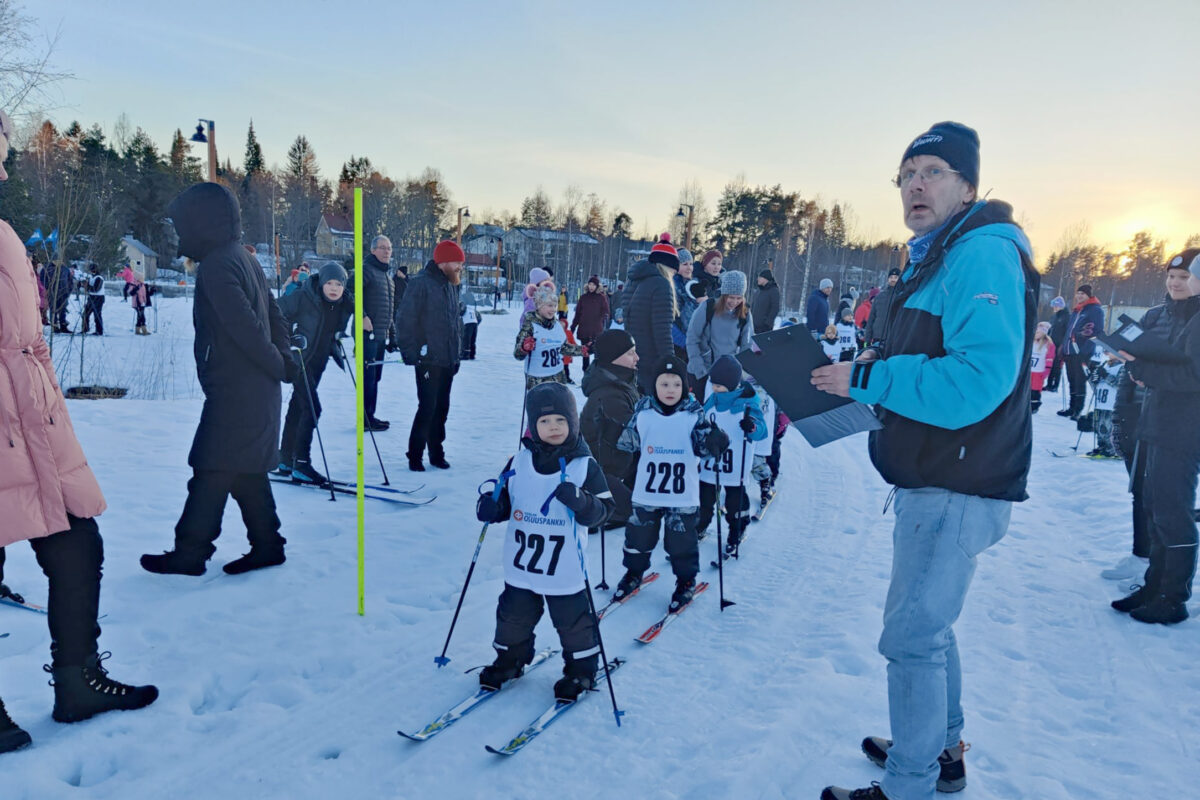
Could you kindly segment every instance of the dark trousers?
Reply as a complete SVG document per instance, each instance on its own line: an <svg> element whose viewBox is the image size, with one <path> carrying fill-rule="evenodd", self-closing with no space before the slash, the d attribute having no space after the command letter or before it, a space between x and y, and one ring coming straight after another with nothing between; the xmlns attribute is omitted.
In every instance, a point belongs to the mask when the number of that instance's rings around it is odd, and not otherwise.
<svg viewBox="0 0 1200 800"><path fill-rule="evenodd" d="M1057 392L1059 387L1065 358L1065 351L1060 349L1062 345L1056 345L1056 353L1055 358L1052 363L1050 374L1047 379L1044 387L1046 391L1053 393Z"/></svg>
<svg viewBox="0 0 1200 800"><path fill-rule="evenodd" d="M781 445L782 439L787 431L787 427L779 427L779 415L777 414L775 418L768 423L774 425L777 432L773 441L770 454L765 459L771 474L771 478L773 482L778 478L781 464Z"/></svg>
<svg viewBox="0 0 1200 800"><path fill-rule="evenodd" d="M630 519L626 525L623 564L627 569L643 573L649 569L651 554L658 542L660 524L663 529L664 548L669 556L672 569L678 579L693 579L699 570L697 523L697 509L651 508L635 505Z"/></svg>
<svg viewBox="0 0 1200 800"><path fill-rule="evenodd" d="M188 482L188 496L181 516L175 528L175 550L205 562L215 551L214 543L220 534L223 514L227 498L231 496L240 508L252 550L281 551L286 541L279 533L280 524L267 473L242 473L202 470L194 470L193 476Z"/></svg>
<svg viewBox="0 0 1200 800"><path fill-rule="evenodd" d="M1041 395L1043 393L1039 390L1031 390L1031 411L1036 414L1042 405Z"/></svg>
<svg viewBox="0 0 1200 800"><path fill-rule="evenodd" d="M141 307L135 306L136 318L136 327L146 327L146 322L145 307Z"/></svg>
<svg viewBox="0 0 1200 800"><path fill-rule="evenodd" d="M735 544L740 543L749 515L749 499L743 486L722 486L725 496L725 517L728 524L728 541ZM701 503L697 528L698 531L705 531L711 523L719 500L716 486L702 481L700 485Z"/></svg>
<svg viewBox="0 0 1200 800"><path fill-rule="evenodd" d="M64 298L53 306L53 321L56 328L61 332L69 331L67 319L68 298Z"/></svg>
<svg viewBox="0 0 1200 800"><path fill-rule="evenodd" d="M544 596L531 591L505 584L497 605L495 639L493 645L501 658L515 664L529 664L534 656L535 628L543 613L545 604L549 606L551 620L558 633L565 663L564 674L593 675L597 669L599 651L596 627L590 613L585 589L570 595L554 595Z"/></svg>
<svg viewBox="0 0 1200 800"><path fill-rule="evenodd" d="M85 303L82 326L82 331L86 333L89 329L90 317L94 315L96 332L98 334L103 334L102 310L105 298L101 295L89 295Z"/></svg>
<svg viewBox="0 0 1200 800"><path fill-rule="evenodd" d="M37 560L47 578L49 587L47 609L53 667L78 666L96 654L100 629L97 623L103 555L103 543L95 520L68 516L69 528L65 531L30 540Z"/></svg>
<svg viewBox="0 0 1200 800"><path fill-rule="evenodd" d="M0 583L4 582L3 581L4 575L4 566L6 558L4 547L0 547Z"/></svg>
<svg viewBox="0 0 1200 800"><path fill-rule="evenodd" d="M1142 558L1149 558L1151 551L1151 540L1145 502L1145 485L1146 449L1149 445L1143 444L1139 446L1135 445L1131 453L1122 448L1127 470L1131 477L1133 544L1133 555Z"/></svg>
<svg viewBox="0 0 1200 800"><path fill-rule="evenodd" d="M1087 359L1078 354L1068 354L1066 364L1066 369L1069 386L1070 397L1069 410L1074 414L1082 413L1085 404L1087 380L1086 371Z"/></svg>
<svg viewBox="0 0 1200 800"><path fill-rule="evenodd" d="M1183 603L1190 599L1192 580L1196 569L1198 534L1193 510L1196 502L1197 477L1200 472L1200 453L1169 449L1143 442L1142 446L1146 453L1145 498L1152 541L1149 566L1143 584L1174 602Z"/></svg>
<svg viewBox="0 0 1200 800"><path fill-rule="evenodd" d="M298 381L292 392L284 422L280 448L280 462L290 464L296 459L311 461L311 445L315 428L322 410L317 388L325 367L325 362L320 365L306 364L307 390L303 379Z"/></svg>
<svg viewBox="0 0 1200 800"><path fill-rule="evenodd" d="M463 327L463 339L461 355L461 359L472 360L476 358L476 348L479 323L465 323Z"/></svg>
<svg viewBox="0 0 1200 800"><path fill-rule="evenodd" d="M382 336L376 336L372 338L368 333L363 349L364 359L364 407L365 415L368 419L375 418L377 405L378 391L378 385L381 379L383 368L382 361L384 357L386 342Z"/></svg>
<svg viewBox="0 0 1200 800"><path fill-rule="evenodd" d="M415 371L418 401L418 407L412 423L409 440L408 457L412 460L421 460L427 445L431 458L443 457L446 434L446 422L450 405L450 395L455 369L450 367L428 366L417 366Z"/></svg>

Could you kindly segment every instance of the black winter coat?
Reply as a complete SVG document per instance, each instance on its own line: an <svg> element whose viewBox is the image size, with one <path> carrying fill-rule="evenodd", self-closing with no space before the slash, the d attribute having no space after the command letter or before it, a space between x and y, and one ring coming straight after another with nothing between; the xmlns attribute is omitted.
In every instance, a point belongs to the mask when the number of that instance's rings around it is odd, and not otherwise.
<svg viewBox="0 0 1200 800"><path fill-rule="evenodd" d="M1064 308L1056 312L1052 318L1049 336L1057 351L1062 347L1067 335L1071 314L1069 310ZM1066 355L1064 351L1063 356Z"/></svg>
<svg viewBox="0 0 1200 800"><path fill-rule="evenodd" d="M864 330L864 337L868 346L876 342L881 338L886 327L890 314L890 306L896 292L895 287L887 287L882 290L873 301Z"/></svg>
<svg viewBox="0 0 1200 800"><path fill-rule="evenodd" d="M629 270L624 305L625 329L635 341L639 357L638 376L643 391L648 394L652 392L655 377L653 373L660 359L675 352L671 336L671 327L674 321L674 289L671 283L652 262L644 260L633 264Z"/></svg>
<svg viewBox="0 0 1200 800"><path fill-rule="evenodd" d="M1114 411L1118 442L1122 452L1131 458L1136 448L1138 426L1146 396L1146 390L1135 383L1129 369L1122 369L1119 376ZM1187 301L1173 301L1169 299L1166 303L1149 309L1138 322L1144 334L1149 334L1167 341L1171 333L1172 323ZM1065 310L1058 312L1069 317L1069 312Z"/></svg>
<svg viewBox="0 0 1200 800"><path fill-rule="evenodd" d="M460 298L460 288L452 284L435 262L430 260L420 273L410 279L401 305L396 315L397 323L395 338L405 364L422 364L455 369L460 365L463 328L462 318L464 310Z"/></svg>
<svg viewBox="0 0 1200 800"><path fill-rule="evenodd" d="M395 287L387 265L378 260L372 252L365 257L363 264L363 315L371 320L374 334L378 339L383 340L393 335L392 322L396 310ZM350 270L348 287L354 286L354 273Z"/></svg>
<svg viewBox="0 0 1200 800"><path fill-rule="evenodd" d="M781 307L781 297L780 288L772 276L765 285L756 289L751 305L751 314L754 321L754 333L760 333L772 330Z"/></svg>
<svg viewBox="0 0 1200 800"><path fill-rule="evenodd" d="M1138 359L1126 365L1133 377L1146 385L1148 394L1138 431L1138 439L1166 449L1183 451L1192 454L1200 453L1200 425L1197 418L1200 413L1200 295L1178 302L1166 333L1167 342L1190 358L1187 363L1162 363Z"/></svg>
<svg viewBox="0 0 1200 800"><path fill-rule="evenodd" d="M240 243L241 220L237 201L229 190L213 182L194 185L171 202L168 211L179 237L178 253L199 262L193 316L195 331L194 351L199 382L206 397L189 456L189 465L195 469L262 474L275 466L280 432L281 382L289 377L284 364L289 361L287 326L268 287L261 267Z"/></svg>
<svg viewBox="0 0 1200 800"><path fill-rule="evenodd" d="M291 334L302 334L307 340L307 346L303 354L306 368L310 374L315 367L323 367L326 361L335 350L334 343L340 333L344 332L354 307L353 294L346 290L337 303L330 303L324 296L318 275L312 275L299 289L279 299L278 304Z"/></svg>
<svg viewBox="0 0 1200 800"><path fill-rule="evenodd" d="M636 455L618 449L617 444L621 433L632 416L639 396L636 384L636 372L632 369L596 362L585 373L581 385L586 401L580 415L580 432L605 475L613 495L616 508L614 519L626 520L631 513L631 492L627 483L636 464Z"/></svg>

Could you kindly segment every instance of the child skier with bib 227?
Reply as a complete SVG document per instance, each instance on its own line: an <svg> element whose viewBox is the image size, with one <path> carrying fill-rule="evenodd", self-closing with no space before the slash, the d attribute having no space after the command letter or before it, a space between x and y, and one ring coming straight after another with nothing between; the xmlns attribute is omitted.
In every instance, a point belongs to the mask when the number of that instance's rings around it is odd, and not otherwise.
<svg viewBox="0 0 1200 800"><path fill-rule="evenodd" d="M766 438L768 431L755 389L742 378L741 364L732 356L723 356L714 363L709 376L711 393L705 402L703 412L706 418L713 419L729 438L729 444L719 456L706 458L701 465L700 512L698 531L706 530L713 517L715 505L719 502L718 486L725 491L726 520L729 526L726 554L736 554L749 516L749 504L746 488L753 467L754 443Z"/></svg>
<svg viewBox="0 0 1200 800"><path fill-rule="evenodd" d="M539 384L548 382L567 383L564 368L564 356L582 356L586 352L582 347L568 342L567 331L557 320L558 297L553 285L539 287L533 296L534 310L524 314L521 326L516 338L514 357L525 362L526 391Z"/></svg>
<svg viewBox="0 0 1200 800"><path fill-rule="evenodd" d="M579 433L579 420L574 397L566 386L552 382L533 387L525 398L530 428L519 453L510 460L503 473L509 475L497 500L483 493L477 503L477 518L484 523L508 522L504 551L505 585L497 603L495 639L496 660L480 672L480 686L497 690L506 681L520 676L535 656L534 630L546 604L561 642L564 660L563 677L554 685L555 697L568 702L594 687L598 667L599 639L595 621L590 613L583 568L578 555L576 537L586 546L588 528L601 525L612 512L613 500L603 473Z"/></svg>
<svg viewBox="0 0 1200 800"><path fill-rule="evenodd" d="M642 397L618 441L618 449L636 454L637 460L633 470L632 515L626 527L623 563L627 570L615 589L614 599L621 599L638 589L650 564L650 555L657 544L660 525L664 528L663 539L677 583L668 608L673 613L689 603L694 595L699 567L697 524L701 504L700 459L724 452L729 443L728 436L705 418L701 404L687 394L687 363L672 354L661 359L655 369L654 396Z"/></svg>

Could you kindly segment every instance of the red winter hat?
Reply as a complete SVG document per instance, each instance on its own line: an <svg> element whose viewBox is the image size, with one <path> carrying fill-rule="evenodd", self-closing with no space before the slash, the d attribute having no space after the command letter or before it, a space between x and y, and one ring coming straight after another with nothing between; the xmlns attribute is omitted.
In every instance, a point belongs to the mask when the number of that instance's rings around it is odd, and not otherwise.
<svg viewBox="0 0 1200 800"><path fill-rule="evenodd" d="M433 252L433 261L438 264L457 262L465 262L466 258L465 254L461 247L454 241L450 240L444 240L436 245Z"/></svg>
<svg viewBox="0 0 1200 800"><path fill-rule="evenodd" d="M701 257L701 266L704 267L714 258L721 257L721 253L715 249L710 249Z"/></svg>
<svg viewBox="0 0 1200 800"><path fill-rule="evenodd" d="M670 242L670 235L664 232L657 243L652 246L648 260L652 263L660 263L672 269L679 269L679 260L677 250Z"/></svg>

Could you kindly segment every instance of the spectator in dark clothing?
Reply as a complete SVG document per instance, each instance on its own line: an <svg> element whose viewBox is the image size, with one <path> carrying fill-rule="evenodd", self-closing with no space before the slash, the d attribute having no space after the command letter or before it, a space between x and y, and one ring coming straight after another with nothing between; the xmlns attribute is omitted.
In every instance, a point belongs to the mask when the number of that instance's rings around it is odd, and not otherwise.
<svg viewBox="0 0 1200 800"><path fill-rule="evenodd" d="M600 290L600 278L594 274L589 279L576 305L574 317L570 329L576 337L578 343L589 350L582 356L584 372L588 369L590 361L590 351L597 336L607 328L609 316L609 307L608 300Z"/></svg>
<svg viewBox="0 0 1200 800"><path fill-rule="evenodd" d="M404 363L415 367L418 405L411 427L407 454L411 471L424 471L423 456L428 447L430 464L440 469L450 469L445 457L444 446L452 383L460 365L463 333L462 322L463 311L460 296L461 275L466 258L462 249L454 241L444 240L435 247L433 257L419 274L412 278L397 316L399 323L396 333L396 342Z"/></svg>
<svg viewBox="0 0 1200 800"><path fill-rule="evenodd" d="M695 275L694 282L688 284L687 289L692 296L693 301L697 304L704 299L718 297L720 293L720 277L723 271L723 257L718 250L713 249L706 252L702 257L700 262L701 268L700 273ZM685 326L690 323L690 316L683 322Z"/></svg>
<svg viewBox="0 0 1200 800"><path fill-rule="evenodd" d="M759 274L757 281L758 288L752 301L750 312L754 322L754 333L762 333L772 330L781 307L781 296L780 289L775 280L772 270L764 269Z"/></svg>
<svg viewBox="0 0 1200 800"><path fill-rule="evenodd" d="M690 288L695 288L694 270L695 266L690 251L681 247L677 252L681 263L672 280L674 289L678 314L672 327L671 333L676 356L686 362L687 358L686 339L687 327L698 303Z"/></svg>
<svg viewBox="0 0 1200 800"><path fill-rule="evenodd" d="M865 345L869 347L881 341L885 332L885 327L889 319L891 302L896 292L895 288L900 279L900 271L897 267L889 271L886 284L882 291L871 300L871 307L864 330Z"/></svg>
<svg viewBox="0 0 1200 800"><path fill-rule="evenodd" d="M240 507L251 546L250 553L224 566L225 572L233 574L284 563L284 543L267 473L275 467L280 430L281 384L294 376L286 325L257 260L240 245L241 217L236 199L228 189L214 182L192 185L172 201L167 211L179 236L179 254L198 262L193 315L195 330L194 349L198 377L205 399L188 460L193 471L183 512L175 528L174 549L161 555L142 555L141 565L150 572L201 575L215 550L227 498L231 495Z"/></svg>
<svg viewBox="0 0 1200 800"><path fill-rule="evenodd" d="M99 273L99 266L93 263L89 267L89 274L86 279L87 298L83 316L82 333L89 333L90 318L94 316L95 322L95 335L103 335L103 323L102 314L105 297L104 292L104 278Z"/></svg>
<svg viewBox="0 0 1200 800"><path fill-rule="evenodd" d="M389 340L393 338L393 319L398 312L395 300L395 285L388 271L392 253L392 244L387 236L376 236L372 243L371 252L363 261L363 325L365 341L362 345L364 356L364 409L366 426L375 431L383 431L389 428L389 422L376 417L378 394L378 385L382 376L384 354Z"/></svg>
<svg viewBox="0 0 1200 800"><path fill-rule="evenodd" d="M624 306L626 329L637 344L639 351L639 387L644 394L653 394L654 367L658 361L674 352L671 329L677 313L672 278L678 264L677 252L667 239L654 244L648 260L636 262L629 270Z"/></svg>
<svg viewBox="0 0 1200 800"><path fill-rule="evenodd" d="M302 350L303 367L295 383L284 423L277 471L301 482L325 484L328 478L315 469L311 460L311 445L314 431L322 409L317 389L330 356L341 370L345 368L339 338L343 334L354 307L352 294L344 290L349 277L341 264L331 261L325 264L296 291L280 299L279 307L292 333L303 337Z"/></svg>
<svg viewBox="0 0 1200 800"><path fill-rule="evenodd" d="M829 298L833 289L832 280L825 278L820 281L818 289L814 290L808 301L806 309L806 325L815 338L819 338L824 332L830 321L830 313Z"/></svg>
<svg viewBox="0 0 1200 800"><path fill-rule="evenodd" d="M1066 300L1060 296L1051 301L1051 307L1055 312L1051 321L1050 338L1055 347L1055 357L1048 379L1044 388L1049 393L1057 392L1060 384L1061 375L1066 356L1066 352L1063 344L1066 340L1071 314L1066 308Z"/></svg>
<svg viewBox="0 0 1200 800"><path fill-rule="evenodd" d="M73 272L67 264L57 264L50 262L43 272L42 279L47 291L49 310L49 319L56 332L67 334L72 333L67 323L67 308L69 299L74 286Z"/></svg>
<svg viewBox="0 0 1200 800"><path fill-rule="evenodd" d="M1185 620L1197 558L1198 537L1194 511L1198 475L1200 471L1200 427L1196 415L1200 405L1200 296L1192 296L1181 302L1172 318L1166 341L1186 360L1168 362L1131 357L1123 351L1133 378L1146 386L1148 394L1138 433L1139 446L1146 451L1145 501L1151 538L1150 562L1140 588L1129 596L1113 603L1113 607L1144 623L1174 624ZM1190 249L1171 259L1168 269L1189 267L1189 287L1194 294L1200 293L1200 249Z"/></svg>
<svg viewBox="0 0 1200 800"><path fill-rule="evenodd" d="M1104 331L1104 312L1090 285L1083 284L1075 292L1075 307L1068 326L1066 368L1070 391L1069 407L1057 414L1075 419L1082 413L1086 397L1087 366L1095 350L1094 336Z"/></svg>
<svg viewBox="0 0 1200 800"><path fill-rule="evenodd" d="M615 503L615 511L609 521L614 527L622 526L631 513L631 491L628 485L635 462L634 455L618 449L617 443L621 433L631 417L639 397L637 386L638 356L633 338L624 330L605 331L597 337L594 346L595 363L585 372L581 387L586 401L580 416L580 432L605 475Z"/></svg>

